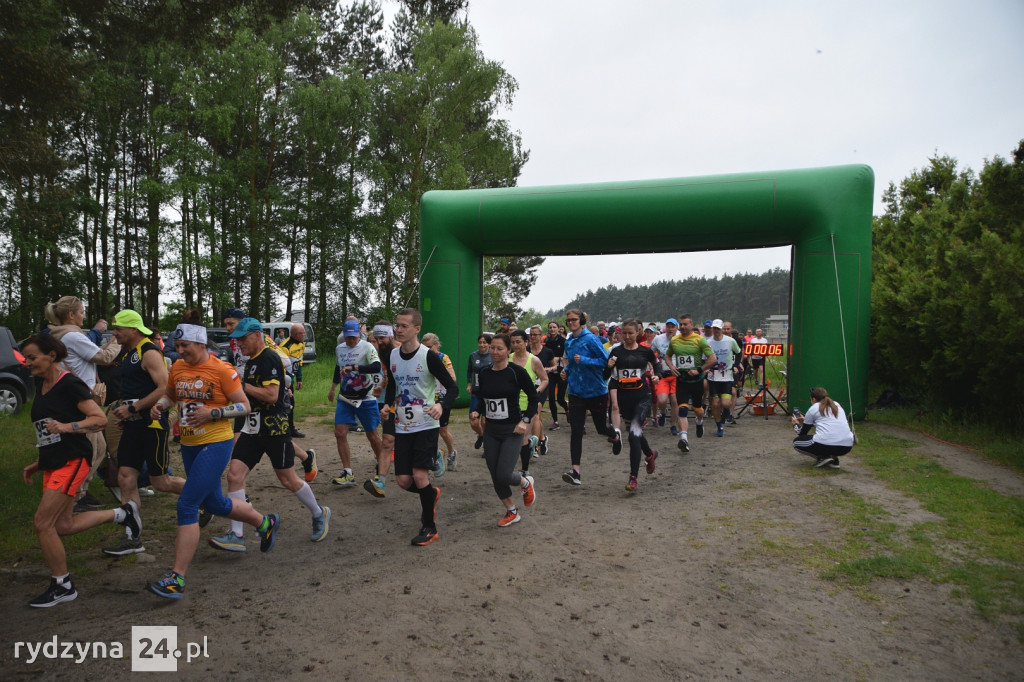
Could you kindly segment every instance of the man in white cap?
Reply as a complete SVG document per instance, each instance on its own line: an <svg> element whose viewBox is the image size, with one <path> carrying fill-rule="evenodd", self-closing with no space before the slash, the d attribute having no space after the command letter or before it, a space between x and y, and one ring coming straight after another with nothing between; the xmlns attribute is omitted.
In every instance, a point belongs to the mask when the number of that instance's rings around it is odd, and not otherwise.
<svg viewBox="0 0 1024 682"><path fill-rule="evenodd" d="M381 382L374 377L382 372L380 358L374 345L360 338L361 329L358 320L346 320L343 329L343 341L335 349L337 363L327 401L334 402L336 391L339 387L335 417L335 434L338 452L344 468L343 474L331 480L335 485L350 487L356 484L351 465L351 452L347 440L348 430L358 422L362 425L375 457L379 461L381 454L382 442L376 430L381 418L376 399L370 392Z"/></svg>
<svg viewBox="0 0 1024 682"><path fill-rule="evenodd" d="M742 351L733 336L726 336L723 332L724 322L720 319L714 319L712 323L712 337L708 342L710 347L716 358L715 364L711 366L707 376L709 384L709 388L711 407L717 428L716 436L724 437L723 409L729 409L732 405L732 387L735 381L735 374L739 372L739 367L734 367L734 360Z"/></svg>
<svg viewBox="0 0 1024 682"><path fill-rule="evenodd" d="M111 421L116 421L123 432L117 447L118 484L123 502L133 501L141 508L141 501L138 489L138 479L143 467L147 466L152 486L159 491L180 494L185 482L183 478L170 475L168 444L169 425L166 412L161 412L159 420L150 419L149 410L166 392L168 372L162 352L149 338L153 332L143 324L141 316L133 310L125 309L116 314L110 326L114 337L120 345L121 351L117 359L121 382L121 399L117 407L110 411ZM105 555L120 556L146 551L140 536L133 536L130 530L126 529L126 535L112 546L103 548Z"/></svg>

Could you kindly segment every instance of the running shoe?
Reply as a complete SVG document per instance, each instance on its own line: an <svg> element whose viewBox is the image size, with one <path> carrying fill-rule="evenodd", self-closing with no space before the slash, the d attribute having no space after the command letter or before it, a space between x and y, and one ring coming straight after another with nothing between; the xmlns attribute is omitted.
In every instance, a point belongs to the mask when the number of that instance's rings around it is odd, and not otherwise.
<svg viewBox="0 0 1024 682"><path fill-rule="evenodd" d="M672 436L679 436L679 431L677 427L676 426L672 426L670 430Z"/></svg>
<svg viewBox="0 0 1024 682"><path fill-rule="evenodd" d="M736 425L736 421L734 417L730 415L725 420L726 424L732 425Z"/></svg>
<svg viewBox="0 0 1024 682"><path fill-rule="evenodd" d="M200 528L206 527L213 518L213 514L205 510L204 506L200 506L198 512L198 524Z"/></svg>
<svg viewBox="0 0 1024 682"><path fill-rule="evenodd" d="M703 420L696 422L696 435L698 438L702 438L704 434L704 427Z"/></svg>
<svg viewBox="0 0 1024 682"><path fill-rule="evenodd" d="M119 524L126 527L130 532L132 537L139 538L141 534L142 526L142 522L137 503L133 499L120 507L125 513L124 520Z"/></svg>
<svg viewBox="0 0 1024 682"><path fill-rule="evenodd" d="M229 529L223 536L209 538L208 542L212 547L226 551L235 552L246 552L245 538L237 536L234 532Z"/></svg>
<svg viewBox="0 0 1024 682"><path fill-rule="evenodd" d="M539 441L539 449L540 455L545 456L548 452L548 438L546 437Z"/></svg>
<svg viewBox="0 0 1024 682"><path fill-rule="evenodd" d="M290 431L288 435L292 438L296 438L301 439L306 437L306 434L297 430L293 428Z"/></svg>
<svg viewBox="0 0 1024 682"><path fill-rule="evenodd" d="M666 418L664 414L659 414L657 419L657 423L658 427L664 427L666 420Z"/></svg>
<svg viewBox="0 0 1024 682"><path fill-rule="evenodd" d="M484 440L482 435L478 435L473 448L478 450L482 447L483 441Z"/></svg>
<svg viewBox="0 0 1024 682"><path fill-rule="evenodd" d="M658 457L658 450L652 450L652 455L645 457L646 467L646 474L653 474L656 468L655 461Z"/></svg>
<svg viewBox="0 0 1024 682"><path fill-rule="evenodd" d="M447 466L449 470L454 470L456 467L457 455L457 451L454 451L448 455L447 462Z"/></svg>
<svg viewBox="0 0 1024 682"><path fill-rule="evenodd" d="M385 480L378 475L376 475L371 479L367 479L363 485L364 489L372 495L379 498L385 497Z"/></svg>
<svg viewBox="0 0 1024 682"><path fill-rule="evenodd" d="M622 442L621 431L618 429L614 429L612 445L612 451L614 455L620 454L622 450Z"/></svg>
<svg viewBox="0 0 1024 682"><path fill-rule="evenodd" d="M839 459L834 456L827 464L828 468L836 469L840 469L841 467Z"/></svg>
<svg viewBox="0 0 1024 682"><path fill-rule="evenodd" d="M724 426L722 422L718 422L717 425L717 429L716 436L719 437L723 437L724 435Z"/></svg>
<svg viewBox="0 0 1024 682"><path fill-rule="evenodd" d="M829 465L833 462L831 457L818 457L814 468L821 468Z"/></svg>
<svg viewBox="0 0 1024 682"><path fill-rule="evenodd" d="M580 486L582 482L580 473L575 470L571 470L567 472L562 474L562 480L573 485Z"/></svg>
<svg viewBox="0 0 1024 682"><path fill-rule="evenodd" d="M142 543L140 538L135 538L127 536L123 536L118 543L110 547L103 548L102 552L107 555L112 556L125 556L131 554L141 553L146 550Z"/></svg>
<svg viewBox="0 0 1024 682"><path fill-rule="evenodd" d="M304 478L306 482L313 482L318 474L318 467L315 449L306 449L307 459L302 464L304 472Z"/></svg>
<svg viewBox="0 0 1024 682"><path fill-rule="evenodd" d="M423 527L417 536L412 539L411 544L417 546L426 546L438 539L439 535L436 528L427 527Z"/></svg>
<svg viewBox="0 0 1024 682"><path fill-rule="evenodd" d="M506 527L518 522L522 519L517 510L506 510L506 514L498 522L499 527Z"/></svg>
<svg viewBox="0 0 1024 682"><path fill-rule="evenodd" d="M145 497L150 497L155 496L155 492L152 488L148 487L139 487L138 492L140 498Z"/></svg>
<svg viewBox="0 0 1024 682"><path fill-rule="evenodd" d="M637 492L638 481L636 476L630 476L625 488L626 492Z"/></svg>
<svg viewBox="0 0 1024 682"><path fill-rule="evenodd" d="M686 438L681 438L678 442L678 447L683 453L687 453L690 451L688 441Z"/></svg>
<svg viewBox="0 0 1024 682"><path fill-rule="evenodd" d="M158 582L151 582L147 584L147 589L157 595L165 598L174 599L180 599L183 595L185 581L185 577L173 572L166 573Z"/></svg>
<svg viewBox="0 0 1024 682"><path fill-rule="evenodd" d="M550 431L554 431L559 429L560 428L559 424L556 420L554 423L553 421L551 425L549 428Z"/></svg>
<svg viewBox="0 0 1024 682"><path fill-rule="evenodd" d="M539 442L538 436L531 435L528 442L530 451L535 456Z"/></svg>
<svg viewBox="0 0 1024 682"><path fill-rule="evenodd" d="M43 593L29 602L29 606L39 608L48 608L63 602L72 601L77 598L78 594L71 580L69 575L62 584L58 584L56 578L51 577L50 584L47 590Z"/></svg>
<svg viewBox="0 0 1024 682"><path fill-rule="evenodd" d="M325 506L321 506L322 514L319 518L312 518L312 531L311 540L314 542L319 542L325 538L329 530L329 525L331 517L331 509Z"/></svg>
<svg viewBox="0 0 1024 682"><path fill-rule="evenodd" d="M356 485L354 474L343 472L341 475L331 480L333 484L344 487L351 487Z"/></svg>
<svg viewBox="0 0 1024 682"><path fill-rule="evenodd" d="M441 477L445 474L447 469L446 464L446 454L441 450L437 450L435 457L435 464L433 472L436 477Z"/></svg>
<svg viewBox="0 0 1024 682"><path fill-rule="evenodd" d="M521 492L523 497L523 504L527 507L532 506L536 498L535 491L535 479L531 476L527 475L523 477L524 479L524 484L521 488Z"/></svg>
<svg viewBox="0 0 1024 682"><path fill-rule="evenodd" d="M261 540L261 544L260 548L261 552L269 552L274 546L276 535L280 522L280 516L276 513L264 516L268 523L266 530L257 532Z"/></svg>

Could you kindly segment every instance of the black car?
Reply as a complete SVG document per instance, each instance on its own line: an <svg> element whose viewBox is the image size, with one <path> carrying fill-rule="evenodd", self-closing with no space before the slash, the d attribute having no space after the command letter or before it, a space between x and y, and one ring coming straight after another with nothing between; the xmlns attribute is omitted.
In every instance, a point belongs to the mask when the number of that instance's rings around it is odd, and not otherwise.
<svg viewBox="0 0 1024 682"><path fill-rule="evenodd" d="M23 404L33 398L35 389L35 384L19 350L12 332L6 327L0 326L0 414L17 415Z"/></svg>

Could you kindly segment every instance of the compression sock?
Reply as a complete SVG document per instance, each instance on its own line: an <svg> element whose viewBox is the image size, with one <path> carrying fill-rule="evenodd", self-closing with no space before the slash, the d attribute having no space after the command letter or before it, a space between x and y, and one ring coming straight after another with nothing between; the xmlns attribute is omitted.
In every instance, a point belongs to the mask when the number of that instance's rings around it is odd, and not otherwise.
<svg viewBox="0 0 1024 682"><path fill-rule="evenodd" d="M294 493L303 505L309 509L314 518L319 518L323 513L322 509L318 503L312 490L308 483L303 480L303 486Z"/></svg>
<svg viewBox="0 0 1024 682"><path fill-rule="evenodd" d="M421 508L421 519L423 527L435 528L435 519L436 511L435 506L439 496L440 489L430 485L419 489Z"/></svg>
<svg viewBox="0 0 1024 682"><path fill-rule="evenodd" d="M238 537L244 537L244 525L242 521L231 520L231 531ZM244 488L237 491L228 492L227 497L241 502L245 502L246 496Z"/></svg>
<svg viewBox="0 0 1024 682"><path fill-rule="evenodd" d="M532 457L531 449L528 443L521 447L520 456L521 461L522 465L522 469L524 472L528 470L530 461Z"/></svg>

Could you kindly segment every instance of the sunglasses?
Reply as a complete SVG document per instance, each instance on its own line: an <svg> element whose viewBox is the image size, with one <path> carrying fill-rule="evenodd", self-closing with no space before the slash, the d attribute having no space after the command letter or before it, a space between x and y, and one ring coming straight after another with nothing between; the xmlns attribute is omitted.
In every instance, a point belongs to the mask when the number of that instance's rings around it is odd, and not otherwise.
<svg viewBox="0 0 1024 682"><path fill-rule="evenodd" d="M579 319L581 318L566 318L565 322L568 323L575 322L579 322Z"/></svg>

